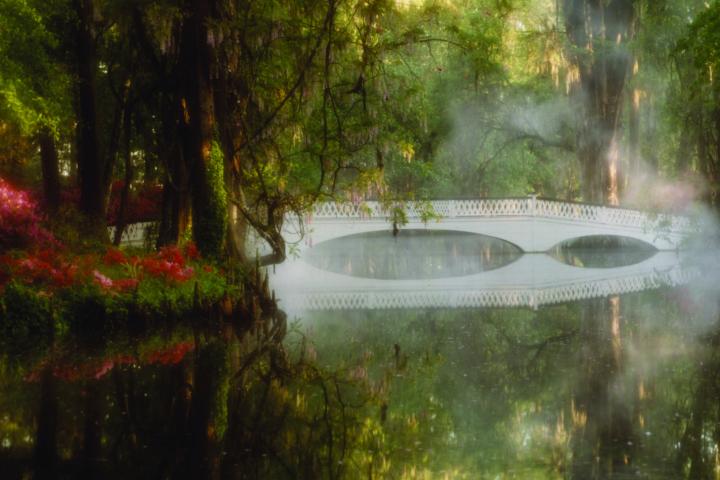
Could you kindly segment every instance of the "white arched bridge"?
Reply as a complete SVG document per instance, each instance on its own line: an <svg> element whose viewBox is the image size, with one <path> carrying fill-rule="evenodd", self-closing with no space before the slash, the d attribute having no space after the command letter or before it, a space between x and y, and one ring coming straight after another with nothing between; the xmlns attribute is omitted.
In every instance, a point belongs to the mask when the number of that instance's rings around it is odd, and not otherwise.
<svg viewBox="0 0 720 480"><path fill-rule="evenodd" d="M477 274L447 278L408 280L390 280L356 277L321 270L300 259L293 259L277 267L270 279L280 301L280 306L289 313L320 310L423 308L538 307L547 305L635 292L663 287L672 287L684 284L698 275L698 268L685 266L677 252L658 252L652 257L633 265L613 268L581 268L564 264L545 254L527 254L506 266Z"/></svg>
<svg viewBox="0 0 720 480"><path fill-rule="evenodd" d="M512 243L526 253L517 260L500 268L471 275L439 279L395 280L355 277L321 270L302 260L306 250L323 242L351 235L379 231L391 231L394 205L387 206L376 202L318 204L311 215L304 219L302 230L297 220L285 223L284 235L289 244L295 242L295 256L276 268L270 279L286 311L409 308L539 307L545 305L640 291L665 286L676 286L687 282L696 274L696 270L684 268L676 252L684 239L693 230L691 221L686 217L644 212L636 210L526 197L522 198L434 201L402 204L407 222L401 228L457 231L487 235ZM626 237L645 242L660 251L655 255L637 264L614 268L580 268L564 264L543 253L559 244L573 239L597 235Z"/></svg>
<svg viewBox="0 0 720 480"><path fill-rule="evenodd" d="M627 237L645 242L660 250L676 250L690 229L690 223L687 217L650 213L629 209L526 197L520 198L464 200L445 200L426 202L409 202L402 205L407 222L402 228L415 229L450 230L487 235L510 242L526 253L545 252L557 244L577 238L599 235ZM297 245L300 251L321 242L350 235L391 229L392 208L377 202L370 201L359 203L320 203L304 221L303 230L295 219L288 218L283 233L288 243ZM427 212L432 212L432 219L428 220Z"/></svg>

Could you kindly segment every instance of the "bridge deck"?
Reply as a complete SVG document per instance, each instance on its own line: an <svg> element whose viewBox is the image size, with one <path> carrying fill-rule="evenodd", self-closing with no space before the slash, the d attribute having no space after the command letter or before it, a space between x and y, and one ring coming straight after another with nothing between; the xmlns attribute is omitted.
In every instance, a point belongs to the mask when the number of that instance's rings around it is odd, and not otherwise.
<svg viewBox="0 0 720 480"><path fill-rule="evenodd" d="M559 243L581 237L599 235L609 235L633 238L647 243L660 250L676 250L693 227L688 217L644 212L636 210L550 200L527 198L461 200L443 200L428 202L410 202L402 205L407 222L402 228L446 230L454 230L489 235L511 242L527 253L546 251ZM287 219L283 234L290 243L297 242L301 251L321 242L349 235L391 229L393 207L376 202L350 203L329 203L319 203L312 214L304 220L305 237L296 219Z"/></svg>

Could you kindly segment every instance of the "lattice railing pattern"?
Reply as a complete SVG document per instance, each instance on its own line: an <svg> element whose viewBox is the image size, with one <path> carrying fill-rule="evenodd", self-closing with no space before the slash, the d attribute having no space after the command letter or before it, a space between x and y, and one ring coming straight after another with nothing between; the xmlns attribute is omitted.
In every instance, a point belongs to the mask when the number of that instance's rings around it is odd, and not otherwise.
<svg viewBox="0 0 720 480"><path fill-rule="evenodd" d="M402 205L409 219L420 219L423 213L429 210L442 217L452 218L465 217L486 217L531 216L571 220L627 227L644 227L650 224L672 230L682 230L688 228L689 220L684 217L661 214L650 214L636 210L566 202L529 197L525 198L462 200L443 200L428 202L407 202ZM327 202L318 204L313 213L313 218L325 220L336 219L388 219L390 210L374 200L357 204Z"/></svg>
<svg viewBox="0 0 720 480"><path fill-rule="evenodd" d="M536 307L635 292L663 287L672 287L687 283L698 276L698 271L676 269L671 271L588 282L584 282L555 287L514 290L492 290L395 292L391 291L357 292L331 292L290 295L282 299L283 306L302 310L337 310L427 308Z"/></svg>
<svg viewBox="0 0 720 480"><path fill-rule="evenodd" d="M139 222L128 224L124 230L121 239L121 245L126 246L130 246L141 247L145 245L152 233L157 230L157 222ZM109 235L111 239L114 237L115 227L108 227Z"/></svg>

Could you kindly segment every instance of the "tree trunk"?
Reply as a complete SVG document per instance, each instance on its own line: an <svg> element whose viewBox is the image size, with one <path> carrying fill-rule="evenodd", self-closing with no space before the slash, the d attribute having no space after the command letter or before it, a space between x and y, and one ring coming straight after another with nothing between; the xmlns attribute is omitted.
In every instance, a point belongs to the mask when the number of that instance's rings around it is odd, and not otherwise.
<svg viewBox="0 0 720 480"><path fill-rule="evenodd" d="M244 196L240 182L241 174L240 156L235 154L235 137L233 133L235 130L231 124L230 115L228 107L230 101L227 72L221 71L215 83L214 94L214 104L221 148L223 152L225 184L226 192L242 204L239 206L232 202L227 202L227 219L226 250L229 256L244 264L248 261L245 249L245 244L247 232L247 222L240 212L240 208L244 207Z"/></svg>
<svg viewBox="0 0 720 480"><path fill-rule="evenodd" d="M176 244L185 233L189 225L190 217L189 177L182 149L179 144L177 106L180 102L180 94L175 99L163 98L163 109L161 127L161 140L158 146L158 156L161 164L165 165L165 175L162 200L162 213L158 239L158 248L167 245Z"/></svg>
<svg viewBox="0 0 720 480"><path fill-rule="evenodd" d="M47 209L54 212L59 207L61 202L60 195L61 190L59 174L59 163L57 150L53 134L48 127L43 127L40 131L38 137L38 141L40 148L41 165L42 173L44 202Z"/></svg>
<svg viewBox="0 0 720 480"><path fill-rule="evenodd" d="M578 70L580 82L573 94L581 118L577 141L580 161L583 165L584 192L586 200L595 203L618 204L620 193L619 127L623 93L631 58L627 50L627 42L632 38L634 14L634 0L565 0L564 8L566 29L571 46L570 57Z"/></svg>
<svg viewBox="0 0 720 480"><path fill-rule="evenodd" d="M220 255L226 232L226 213L223 175L222 154L213 148L214 129L215 125L213 91L210 74L213 52L212 40L207 29L207 23L211 18L213 3L201 0L190 0L186 3L188 16L183 26L181 53L184 77L181 84L180 117L180 131L184 155L190 171L190 185L192 196L192 211L193 239L203 255L212 257Z"/></svg>
<svg viewBox="0 0 720 480"><path fill-rule="evenodd" d="M94 9L93 0L75 0L75 5L79 19L79 25L77 35L78 99L77 159L80 184L80 193L79 210L87 219L88 233L107 239L107 232L105 228L106 188L104 184L104 166L99 151L97 124L96 91L96 78L97 58L95 40L92 30L92 24L94 17Z"/></svg>
<svg viewBox="0 0 720 480"><path fill-rule="evenodd" d="M134 170L132 162L131 147L132 123L132 114L129 100L126 100L126 105L123 122L124 138L124 159L125 177L117 214L113 243L114 245L119 246L127 223L126 219L127 207L131 185L134 175Z"/></svg>
<svg viewBox="0 0 720 480"><path fill-rule="evenodd" d="M628 119L628 163L630 167L629 177L631 181L639 176L641 172L641 159L640 136L641 123L640 122L641 92L635 85L629 92L629 99L630 109ZM636 59L633 66L633 77L636 78L639 67L638 59Z"/></svg>
<svg viewBox="0 0 720 480"><path fill-rule="evenodd" d="M687 174L691 172L693 168L693 159L691 154L692 148L692 139L690 133L690 128L688 124L692 122L690 115L688 115L681 128L677 151L676 154L676 169L682 174Z"/></svg>

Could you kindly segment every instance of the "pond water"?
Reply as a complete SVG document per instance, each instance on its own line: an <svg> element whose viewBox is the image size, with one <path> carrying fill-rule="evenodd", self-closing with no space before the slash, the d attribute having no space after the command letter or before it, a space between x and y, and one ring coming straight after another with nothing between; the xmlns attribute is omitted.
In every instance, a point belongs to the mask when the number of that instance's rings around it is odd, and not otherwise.
<svg viewBox="0 0 720 480"><path fill-rule="evenodd" d="M638 240L618 237L598 237L590 236L561 244L552 249L548 254L559 261L573 266L589 268L611 268L639 263L650 258L658 252L654 248Z"/></svg>
<svg viewBox="0 0 720 480"><path fill-rule="evenodd" d="M377 279L424 279L453 277L474 274L499 268L515 261L522 255L522 251L517 247L507 242L491 237L463 232L423 230L401 230L395 237L383 231L353 235L321 243L306 253L304 261L323 270L347 275Z"/></svg>
<svg viewBox="0 0 720 480"><path fill-rule="evenodd" d="M531 305L451 308L439 300L421 308L328 304L290 312L290 317L240 331L237 326L208 330L177 328L130 339L107 339L100 343L66 345L51 352L35 344L6 353L0 377L0 478L26 478L31 471L39 478L132 478L385 479L711 479L720 471L720 325L718 311L720 292L713 276L715 259L689 257L654 264L694 272L682 282L642 281L629 294L610 288L628 278L641 278L653 257L637 256L623 244L587 260L562 263L546 255L537 265L560 265L559 272L582 270L587 276L566 276L571 283L587 282L586 298ZM457 262L457 257L487 254L463 235L453 233L443 238L432 235L426 259L420 235L405 236L415 255L389 261L386 252L343 253L342 243L317 247L299 264L314 276L321 266L331 271L330 281L346 277L348 263L359 282L376 275L379 292L406 279L403 264L426 280L423 296L460 283L447 275L500 277L503 271L528 259L500 244L498 261L491 258L497 245L490 244L488 259ZM286 295L303 295L309 276L287 280L278 294L281 308ZM561 289L565 283L540 275L520 286L525 290ZM560 258L585 258L566 248ZM401 253L404 238L389 239ZM272 283L287 279L279 267ZM357 237L345 245L358 246Z"/></svg>

